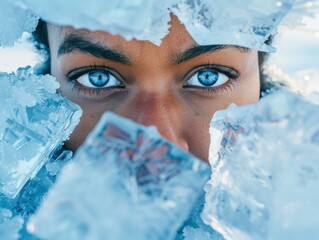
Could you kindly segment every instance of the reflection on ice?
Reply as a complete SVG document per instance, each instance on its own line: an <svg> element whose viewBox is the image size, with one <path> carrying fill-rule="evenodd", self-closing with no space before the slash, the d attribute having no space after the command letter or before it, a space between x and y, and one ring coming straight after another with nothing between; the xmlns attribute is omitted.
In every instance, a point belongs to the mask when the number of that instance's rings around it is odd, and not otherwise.
<svg viewBox="0 0 319 240"><path fill-rule="evenodd" d="M210 181L206 186L206 204L202 215L204 221L223 234L226 239L318 239L319 216L315 213L319 211L318 203L319 197L317 190L319 183L319 164L318 160L319 152L319 130L318 126L319 112L319 106L313 104L302 97L289 92L278 92L262 99L259 104L238 108L234 106L215 115L211 125L212 142L210 152L210 160L214 170Z"/></svg>
<svg viewBox="0 0 319 240"><path fill-rule="evenodd" d="M75 156L74 161L63 170L57 183L51 190L36 215L32 217L28 225L28 229L37 236L47 239L101 239L106 236L110 239L174 239L176 233L186 219L193 205L197 199L210 172L209 166L161 137L154 127L145 127L110 113L106 113Z"/></svg>

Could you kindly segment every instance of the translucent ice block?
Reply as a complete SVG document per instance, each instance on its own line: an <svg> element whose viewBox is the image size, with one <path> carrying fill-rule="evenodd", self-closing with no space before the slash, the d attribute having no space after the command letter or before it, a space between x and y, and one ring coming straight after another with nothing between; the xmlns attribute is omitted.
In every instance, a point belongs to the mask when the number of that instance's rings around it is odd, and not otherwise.
<svg viewBox="0 0 319 240"><path fill-rule="evenodd" d="M22 227L24 222L22 218L19 216L13 216L11 211L9 209L1 208L0 209L0 239L7 240L15 240L20 238L19 231Z"/></svg>
<svg viewBox="0 0 319 240"><path fill-rule="evenodd" d="M78 0L70 0L67 2L63 0L48 1L30 0L23 0L24 4L47 21L62 25L71 25L77 28L86 28L92 30L100 30L109 32L113 34L119 34L129 40L133 38L140 40L149 40L156 44L160 44L162 40L168 32L169 27L170 13L174 13L199 45L209 45L226 44L242 46L256 49L262 51L268 51L274 49L265 43L269 36L274 33L277 27L284 17L290 12L294 13L294 21L289 21L291 25L295 25L300 24L302 17L318 10L318 4L312 1L312 7L307 7L308 0L269 0L265 1L255 0L163 0L159 1L155 0L114 0L106 4L104 0L93 0L77 4Z"/></svg>
<svg viewBox="0 0 319 240"><path fill-rule="evenodd" d="M308 101L303 97L289 92L281 91L263 98L258 104L242 107L233 106L216 114L211 122L211 132L210 161L214 170L210 180L206 187L206 202L202 217L204 221L222 234L227 239L255 240L264 239L274 240L285 239L319 239L319 218L317 213L319 209L319 195L317 190L319 185L319 127L318 123L319 115L319 106Z"/></svg>
<svg viewBox="0 0 319 240"><path fill-rule="evenodd" d="M31 74L31 67L24 69L19 69L17 74L13 74L0 73L0 87L2 90L0 101L2 105L0 112L0 193L12 198L16 196L27 181L34 176L50 157L51 152L63 141L67 139L79 121L81 111L79 107L54 92L58 86L53 77L49 76L38 76Z"/></svg>
<svg viewBox="0 0 319 240"><path fill-rule="evenodd" d="M1 0L0 3L0 47L13 46L15 41L16 41L21 37L23 32L26 31L30 33L35 30L38 22L39 17L30 10L21 6L16 0Z"/></svg>
<svg viewBox="0 0 319 240"><path fill-rule="evenodd" d="M37 213L31 217L28 227L30 232L41 238L48 239L104 239L134 239L138 240L163 239L174 239L176 232L187 218L194 203L202 191L204 184L210 175L210 166L162 138L154 127L145 127L110 113L105 113L96 127L76 154L73 160L62 172L56 184L51 190Z"/></svg>
<svg viewBox="0 0 319 240"><path fill-rule="evenodd" d="M55 150L50 159L41 169L34 178L30 179L24 186L19 193L14 199L6 197L0 193L0 239L37 239L26 231L26 225L21 223L26 223L31 215L37 210L49 190L55 182L56 178L59 174L61 169L70 162L72 156L72 152L68 150L61 150L63 148ZM12 235L12 238L8 237Z"/></svg>
<svg viewBox="0 0 319 240"><path fill-rule="evenodd" d="M37 14L46 21L61 25L70 25L76 28L86 28L92 30L100 30L109 32L115 35L119 34L129 40L135 38L139 40L148 40L159 45L169 30L170 13L174 13L199 45L229 44L252 48L262 51L269 51L273 48L265 43L269 36L274 33L284 17L288 14L288 18L284 25L292 26L301 25L303 17L313 15L318 11L319 3L311 0L311 8L308 0L270 0L266 1L254 0L163 0L159 1L153 0L116 0L110 1L106 4L104 0L83 1L79 5L77 0L66 1L62 0L47 1L31 0L1 0L0 5L0 45L12 45L21 35L23 31L33 32L38 19Z"/></svg>

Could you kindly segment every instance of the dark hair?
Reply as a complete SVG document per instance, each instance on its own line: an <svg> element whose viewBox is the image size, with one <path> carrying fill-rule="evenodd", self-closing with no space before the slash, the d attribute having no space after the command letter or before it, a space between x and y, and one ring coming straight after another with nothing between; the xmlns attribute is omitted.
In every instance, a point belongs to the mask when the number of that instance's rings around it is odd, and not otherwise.
<svg viewBox="0 0 319 240"><path fill-rule="evenodd" d="M42 62L35 67L35 71L39 74L48 74L51 72L50 63L50 54L48 38L47 25L44 21L40 19L35 31L32 34L31 40L33 43L36 49L44 58L43 62Z"/></svg>
<svg viewBox="0 0 319 240"><path fill-rule="evenodd" d="M45 22L40 19L36 29L33 33L31 39L33 42L36 49L41 55L45 57L44 61L36 67L36 73L43 74L50 73L50 51L48 39L47 26L46 22ZM269 52L258 52L258 58L260 77L260 97L267 95L273 90L277 90L285 84L282 83L274 83L269 76L265 72L265 68L264 70L265 63L269 56ZM268 45L271 45L273 41L273 35L271 35L265 43Z"/></svg>

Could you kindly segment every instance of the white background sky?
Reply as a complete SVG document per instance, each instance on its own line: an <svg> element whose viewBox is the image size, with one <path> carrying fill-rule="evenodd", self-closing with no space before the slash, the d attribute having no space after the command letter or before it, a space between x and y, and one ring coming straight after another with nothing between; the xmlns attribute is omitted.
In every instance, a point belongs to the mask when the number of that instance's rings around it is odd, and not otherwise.
<svg viewBox="0 0 319 240"><path fill-rule="evenodd" d="M305 26L297 29L281 29L275 40L274 45L277 49L277 52L273 54L269 62L269 64L273 65L292 78L298 80L301 85L309 84L308 88L315 88L315 90L319 91L319 12L315 18L305 18ZM32 44L25 41L28 35L24 35L18 43L17 42L13 48L0 48L0 71L5 72L15 71L19 67L23 67L28 65L32 66L41 59L32 49Z"/></svg>

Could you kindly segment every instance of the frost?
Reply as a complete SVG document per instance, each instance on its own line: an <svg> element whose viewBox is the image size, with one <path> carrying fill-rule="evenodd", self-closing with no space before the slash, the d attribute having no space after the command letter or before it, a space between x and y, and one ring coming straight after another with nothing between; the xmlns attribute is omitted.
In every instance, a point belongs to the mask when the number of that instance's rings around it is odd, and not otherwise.
<svg viewBox="0 0 319 240"><path fill-rule="evenodd" d="M32 32L36 26L38 15L46 21L61 25L68 25L78 28L85 28L91 30L100 30L120 35L129 40L134 38L140 40L148 40L159 45L162 39L168 32L169 27L170 13L177 15L180 20L198 44L202 45L227 44L236 45L256 49L262 51L272 51L273 49L265 43L269 36L275 32L278 26L286 15L291 12L289 20L286 25L300 25L304 16L313 14L314 10L319 8L315 1L310 9L308 0L285 0L281 1L271 0L266 1L254 0L164 0L160 1L152 0L119 0L106 3L101 0L93 0L79 4L76 0L65 1L61 0L49 1L27 0L4 0L0 5L4 10L0 16L0 45L10 45L21 36L23 31Z"/></svg>
<svg viewBox="0 0 319 240"><path fill-rule="evenodd" d="M43 2L41 1L25 0L24 2L28 7L41 16L44 20L62 25L70 25L76 28L86 28L92 30L101 30L109 32L113 34L119 34L128 40L135 38L141 40L149 40L155 43L159 44L161 38L165 36L168 32L169 25L168 24L170 18L168 8L170 0L163 0L159 1L153 0L119 0L108 2L99 0L85 1L80 4L76 1L67 1L62 0L48 1Z"/></svg>
<svg viewBox="0 0 319 240"><path fill-rule="evenodd" d="M238 108L233 105L229 109L216 113L213 119L210 130L212 143L210 149L210 161L214 170L210 181L206 186L206 204L202 215L204 222L222 234L227 239L319 239L318 233L319 217L314 213L319 211L318 205L319 197L317 189L319 182L319 164L318 160L319 152L318 138L319 134L318 121L319 106L309 102L303 97L287 92L281 91L264 98L258 104Z"/></svg>
<svg viewBox="0 0 319 240"><path fill-rule="evenodd" d="M158 1L152 0L129 0L121 1L119 0L106 3L100 0L95 0L78 4L75 0L66 2L62 0L51 1L21 0L25 6L35 12L45 20L60 25L68 25L78 28L86 28L92 30L100 30L109 32L113 34L118 34L129 40L134 38L140 40L148 40L159 45L162 39L168 32L168 23L170 18L169 13L175 13L198 44L203 45L226 44L236 45L256 49L262 51L270 51L274 49L264 43L268 37L275 32L278 25L291 9L296 9L294 14L301 17L308 14L308 10L306 6L307 1L303 0L288 0L282 1L270 0L266 1L254 0L247 0L243 1L237 0L167 0Z"/></svg>
<svg viewBox="0 0 319 240"><path fill-rule="evenodd" d="M37 173L50 156L51 152L69 136L79 121L81 113L79 107L54 92L59 85L52 76L47 75L43 76L38 76L31 73L31 67L23 69L18 69L17 74L0 73L0 87L2 90L0 101L2 105L0 113L0 193L12 198L16 196L27 181Z"/></svg>
<svg viewBox="0 0 319 240"><path fill-rule="evenodd" d="M22 218L18 216L12 216L12 212L8 209L2 208L0 208L0 239L11 240L15 240L19 238L20 237L19 232L24 222Z"/></svg>
<svg viewBox="0 0 319 240"><path fill-rule="evenodd" d="M0 239L34 239L34 236L32 236L26 231L25 224L29 220L30 215L34 214L37 209L49 190L55 182L56 178L60 172L62 168L70 162L72 155L70 151L64 151L61 149L56 149L49 160L43 168L37 173L35 177L27 181L27 182L15 198L9 198L1 194L0 195L0 205L2 208L0 211Z"/></svg>
<svg viewBox="0 0 319 240"><path fill-rule="evenodd" d="M14 0L1 0L0 5L0 47L4 47L13 46L14 42L18 40L22 35L23 32L25 31L30 33L35 30L38 22L38 16L28 9L23 8Z"/></svg>

